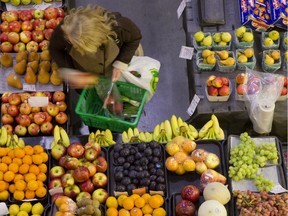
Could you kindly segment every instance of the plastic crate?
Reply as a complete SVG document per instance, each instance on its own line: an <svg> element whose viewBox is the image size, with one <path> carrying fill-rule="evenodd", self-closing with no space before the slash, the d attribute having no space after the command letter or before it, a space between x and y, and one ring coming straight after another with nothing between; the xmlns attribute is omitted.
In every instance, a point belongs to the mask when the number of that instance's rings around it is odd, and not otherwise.
<svg viewBox="0 0 288 216"><path fill-rule="evenodd" d="M81 118L85 125L102 129L109 129L116 132L122 132L126 130L130 127L133 128L137 127L148 93L146 90L139 87L133 84L124 82L119 82L119 80L116 84L121 95L126 96L129 98L141 102L137 114L137 116L130 121L117 118L111 118L103 115L97 114L102 110L103 102L98 95L95 88L88 89L88 88L83 89L75 109L75 111Z"/></svg>

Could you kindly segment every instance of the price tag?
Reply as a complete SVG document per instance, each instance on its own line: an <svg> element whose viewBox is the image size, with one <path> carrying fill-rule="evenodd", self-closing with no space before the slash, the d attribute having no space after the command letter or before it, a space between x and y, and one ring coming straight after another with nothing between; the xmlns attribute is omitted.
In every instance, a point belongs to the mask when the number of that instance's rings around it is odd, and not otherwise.
<svg viewBox="0 0 288 216"><path fill-rule="evenodd" d="M195 94L191 102L189 108L188 106L187 112L189 116L192 116L195 111L198 104L200 100L199 96Z"/></svg>
<svg viewBox="0 0 288 216"><path fill-rule="evenodd" d="M29 91L33 92L36 91L36 86L32 84L23 83L23 90L25 91Z"/></svg>
<svg viewBox="0 0 288 216"><path fill-rule="evenodd" d="M48 98L48 97L37 96L33 96L29 98L28 99L28 103L29 103L31 107L43 107L48 106L49 99Z"/></svg>
<svg viewBox="0 0 288 216"><path fill-rule="evenodd" d="M0 205L0 215L8 215L9 213L8 208L6 204L7 203L1 202Z"/></svg>
<svg viewBox="0 0 288 216"><path fill-rule="evenodd" d="M180 18L186 6L186 0L182 0L182 1L179 6L177 10L178 20Z"/></svg>
<svg viewBox="0 0 288 216"><path fill-rule="evenodd" d="M185 46L182 46L180 52L179 57L182 58L192 60L194 51L194 48Z"/></svg>
<svg viewBox="0 0 288 216"><path fill-rule="evenodd" d="M63 188L61 187L57 187L59 188L53 188L49 190L49 194L52 196L55 194L60 193L64 193Z"/></svg>

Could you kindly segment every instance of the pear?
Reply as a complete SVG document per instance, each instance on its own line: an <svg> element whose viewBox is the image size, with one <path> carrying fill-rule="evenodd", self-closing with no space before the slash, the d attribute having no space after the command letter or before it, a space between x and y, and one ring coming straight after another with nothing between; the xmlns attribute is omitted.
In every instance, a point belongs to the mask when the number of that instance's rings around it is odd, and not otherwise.
<svg viewBox="0 0 288 216"><path fill-rule="evenodd" d="M221 40L228 43L231 41L232 37L230 33L228 32L222 32L221 35Z"/></svg>
<svg viewBox="0 0 288 216"><path fill-rule="evenodd" d="M19 6L21 2L21 0L12 0L10 1L11 5L15 6Z"/></svg>
<svg viewBox="0 0 288 216"><path fill-rule="evenodd" d="M223 65L227 66L231 66L235 64L235 61L233 57L228 57L228 58L224 60L220 60L220 63Z"/></svg>
<svg viewBox="0 0 288 216"><path fill-rule="evenodd" d="M14 65L14 72L20 75L23 75L25 73L26 69L26 64L27 66L26 60L23 60L19 62Z"/></svg>
<svg viewBox="0 0 288 216"><path fill-rule="evenodd" d="M265 64L268 65L273 65L275 61L274 60L270 55L266 54L265 57Z"/></svg>
<svg viewBox="0 0 288 216"><path fill-rule="evenodd" d="M35 84L37 82L37 78L36 75L31 67L28 66L26 70L26 75L25 73L24 79L27 84Z"/></svg>
<svg viewBox="0 0 288 216"><path fill-rule="evenodd" d="M252 42L254 39L253 33L249 32L246 32L243 34L242 41L247 42Z"/></svg>
<svg viewBox="0 0 288 216"><path fill-rule="evenodd" d="M280 51L278 50L273 50L271 53L271 57L275 60L279 60L280 58Z"/></svg>
<svg viewBox="0 0 288 216"><path fill-rule="evenodd" d="M263 42L264 46L268 46L266 47L272 46L274 42L273 41L270 37L265 37Z"/></svg>
<svg viewBox="0 0 288 216"><path fill-rule="evenodd" d="M27 66L31 67L31 68L34 72L36 74L38 70L39 63L36 59L35 61L28 62Z"/></svg>
<svg viewBox="0 0 288 216"><path fill-rule="evenodd" d="M201 31L199 31L194 34L194 38L196 42L201 42L204 38L205 37L203 32Z"/></svg>
<svg viewBox="0 0 288 216"><path fill-rule="evenodd" d="M227 44L227 42L221 41L217 44L220 46L226 46Z"/></svg>
<svg viewBox="0 0 288 216"><path fill-rule="evenodd" d="M49 72L51 68L51 64L50 61L41 61L39 65L39 70L45 69L44 70L48 72Z"/></svg>
<svg viewBox="0 0 288 216"><path fill-rule="evenodd" d="M51 59L50 53L49 50L43 50L40 54L40 60L45 61L50 61Z"/></svg>
<svg viewBox="0 0 288 216"><path fill-rule="evenodd" d="M50 80L50 75L46 70L42 69L40 69L40 70L37 77L38 82L42 84L48 84Z"/></svg>
<svg viewBox="0 0 288 216"><path fill-rule="evenodd" d="M51 66L51 70L53 71L54 70L58 70L59 67L58 66L54 61Z"/></svg>
<svg viewBox="0 0 288 216"><path fill-rule="evenodd" d="M213 42L212 36L210 35L206 36L203 40L203 45L206 46L211 46Z"/></svg>
<svg viewBox="0 0 288 216"><path fill-rule="evenodd" d="M228 58L229 56L229 52L226 50L220 50L222 51L218 51L216 52L218 56L219 56L221 60L224 60Z"/></svg>
<svg viewBox="0 0 288 216"><path fill-rule="evenodd" d="M19 61L26 60L27 62L28 56L27 54L26 51L19 51L16 55L15 57L16 63L21 62Z"/></svg>
<svg viewBox="0 0 288 216"><path fill-rule="evenodd" d="M253 57L254 53L254 52L253 48L248 48L244 50L243 54L248 58L249 58Z"/></svg>
<svg viewBox="0 0 288 216"><path fill-rule="evenodd" d="M3 53L1 57L1 65L5 67L11 67L13 64L13 60L12 56L8 53Z"/></svg>
<svg viewBox="0 0 288 216"><path fill-rule="evenodd" d="M214 55L214 54L211 55L206 58L207 63L213 65L216 63L216 59Z"/></svg>
<svg viewBox="0 0 288 216"><path fill-rule="evenodd" d="M22 89L23 86L19 76L17 74L13 73L9 73L6 79L6 81L10 87L11 86L19 89Z"/></svg>
<svg viewBox="0 0 288 216"><path fill-rule="evenodd" d="M208 49L206 49L202 51L202 56L203 58L207 58L209 55L214 54L214 52Z"/></svg>
<svg viewBox="0 0 288 216"><path fill-rule="evenodd" d="M30 52L28 58L28 62L34 61L38 60L36 61L39 61L39 54L36 52Z"/></svg>
<svg viewBox="0 0 288 216"><path fill-rule="evenodd" d="M221 40L221 33L218 32L214 34L213 37L214 42L219 43Z"/></svg>
<svg viewBox="0 0 288 216"><path fill-rule="evenodd" d="M246 32L246 27L244 26L240 26L242 27L238 27L235 32L235 33L238 38L242 38L244 33Z"/></svg>
<svg viewBox="0 0 288 216"><path fill-rule="evenodd" d="M62 84L63 80L62 79L58 74L57 70L52 70L52 75L51 73L50 81L53 85L57 86Z"/></svg>
<svg viewBox="0 0 288 216"><path fill-rule="evenodd" d="M272 30L272 31L268 33L268 37L272 39L273 41L277 41L279 39L280 35L278 31L274 30Z"/></svg>
<svg viewBox="0 0 288 216"><path fill-rule="evenodd" d="M24 5L29 5L31 2L31 0L21 0L21 3Z"/></svg>
<svg viewBox="0 0 288 216"><path fill-rule="evenodd" d="M249 60L248 59L245 55L241 55L237 57L239 58L237 59L239 63L245 63Z"/></svg>

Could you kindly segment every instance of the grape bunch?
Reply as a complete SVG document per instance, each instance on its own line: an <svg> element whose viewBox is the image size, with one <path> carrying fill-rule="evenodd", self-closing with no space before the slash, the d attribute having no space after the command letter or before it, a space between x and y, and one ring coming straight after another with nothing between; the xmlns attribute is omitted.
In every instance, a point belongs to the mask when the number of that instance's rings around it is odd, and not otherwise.
<svg viewBox="0 0 288 216"><path fill-rule="evenodd" d="M255 149L255 154L256 152L257 156L264 157L267 159L265 160L271 160L273 164L277 164L278 160L278 156L276 144L274 143L263 143Z"/></svg>
<svg viewBox="0 0 288 216"><path fill-rule="evenodd" d="M254 181L256 188L260 191L270 191L272 190L274 186L274 182L272 180L266 179L264 178L262 174L258 175L254 177Z"/></svg>
<svg viewBox="0 0 288 216"><path fill-rule="evenodd" d="M273 216L288 215L288 193L278 194L274 195L270 195L266 192L254 193L250 191L240 191L236 190L238 191L233 191L233 196L236 197L236 204L237 208L239 211L239 216Z"/></svg>

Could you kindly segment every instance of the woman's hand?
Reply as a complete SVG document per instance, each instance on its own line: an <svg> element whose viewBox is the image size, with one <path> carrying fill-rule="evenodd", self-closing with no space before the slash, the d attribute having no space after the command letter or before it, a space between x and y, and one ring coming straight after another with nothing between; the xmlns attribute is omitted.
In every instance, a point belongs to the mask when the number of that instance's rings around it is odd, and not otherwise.
<svg viewBox="0 0 288 216"><path fill-rule="evenodd" d="M112 82L115 82L119 80L121 76L121 70L117 68L114 67L112 73Z"/></svg>

